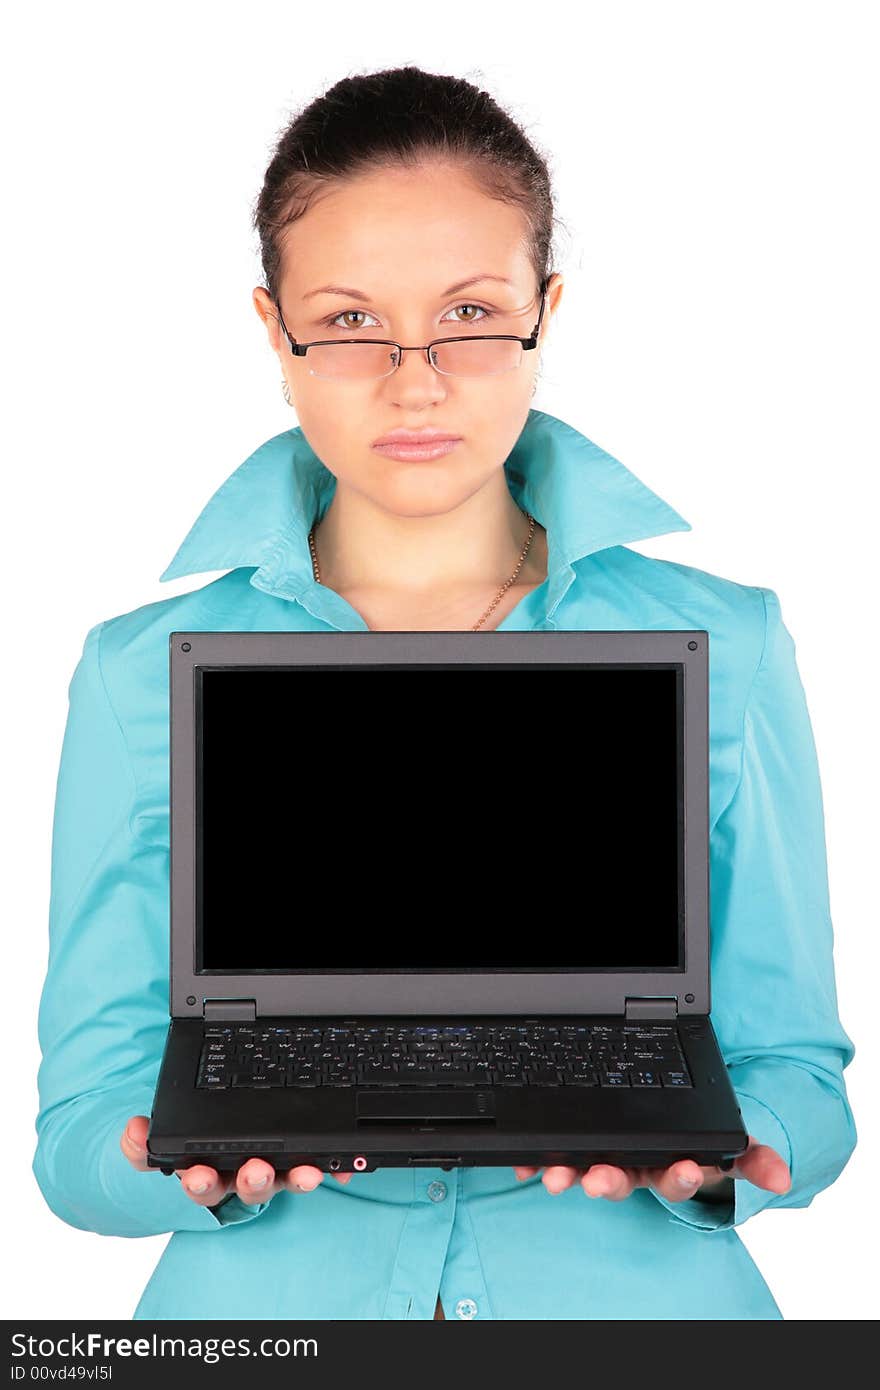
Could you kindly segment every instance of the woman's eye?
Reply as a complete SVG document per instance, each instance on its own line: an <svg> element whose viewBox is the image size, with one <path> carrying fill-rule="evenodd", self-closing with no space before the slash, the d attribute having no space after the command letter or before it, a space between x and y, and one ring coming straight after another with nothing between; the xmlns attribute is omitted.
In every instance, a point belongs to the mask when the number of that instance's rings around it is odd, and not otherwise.
<svg viewBox="0 0 880 1390"><path fill-rule="evenodd" d="M357 324L346 323L338 324L337 320L345 317L346 315L351 316L363 315L365 311L348 310L342 312L323 322L328 327L332 327L357 328L363 325Z"/></svg>
<svg viewBox="0 0 880 1390"><path fill-rule="evenodd" d="M489 317L489 312L481 307L474 304L462 304L453 307L453 313L462 308L472 310L476 310L484 317ZM476 322L481 321L470 315L467 318L459 319L458 322L466 323L471 322Z"/></svg>

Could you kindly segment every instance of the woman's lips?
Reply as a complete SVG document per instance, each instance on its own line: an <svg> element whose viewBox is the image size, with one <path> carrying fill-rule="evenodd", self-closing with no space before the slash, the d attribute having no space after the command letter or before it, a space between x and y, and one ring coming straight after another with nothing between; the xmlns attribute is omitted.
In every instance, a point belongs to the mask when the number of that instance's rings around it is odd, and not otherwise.
<svg viewBox="0 0 880 1390"><path fill-rule="evenodd" d="M412 442L404 442L372 445L377 451L397 459L409 461L428 460L440 457L452 451L461 440L457 439L448 439L428 443L420 444Z"/></svg>

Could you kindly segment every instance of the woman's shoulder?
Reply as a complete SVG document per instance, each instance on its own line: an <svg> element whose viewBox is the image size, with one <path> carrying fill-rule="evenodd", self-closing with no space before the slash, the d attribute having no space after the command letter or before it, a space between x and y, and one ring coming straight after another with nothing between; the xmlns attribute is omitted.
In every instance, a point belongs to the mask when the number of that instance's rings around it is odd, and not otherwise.
<svg viewBox="0 0 880 1390"><path fill-rule="evenodd" d="M616 602L622 617L633 618L633 626L657 627L666 621L670 627L683 626L702 627L719 635L738 635L747 640L763 635L768 599L772 590L684 563L645 554L619 544L585 557L574 564L576 580L571 587L571 600L576 603L605 599Z"/></svg>
<svg viewBox="0 0 880 1390"><path fill-rule="evenodd" d="M300 605L270 596L249 583L255 567L238 567L196 588L165 598L149 602L127 611L107 617L90 630L88 639L100 638L102 661L110 665L116 662L128 663L142 654L154 660L157 652L163 653L166 661L169 634L175 631L228 631L273 630L278 626L295 625L294 612Z"/></svg>
<svg viewBox="0 0 880 1390"><path fill-rule="evenodd" d="M181 631L228 631L271 630L283 625L278 614L272 615L267 609L285 602L268 596L249 584L252 568L238 568L199 587L104 618L89 629L84 638L79 666L89 666L105 689L110 704L123 725L142 720L145 711L153 705L161 711L167 706L170 634ZM296 603L285 604L284 620L295 626Z"/></svg>
<svg viewBox="0 0 880 1390"><path fill-rule="evenodd" d="M762 607L761 591L763 586L744 582L725 575L681 562L642 553L625 545L617 545L588 556L581 563L588 568L591 561L600 568L625 578L659 599L695 603L725 604L734 612L749 612Z"/></svg>

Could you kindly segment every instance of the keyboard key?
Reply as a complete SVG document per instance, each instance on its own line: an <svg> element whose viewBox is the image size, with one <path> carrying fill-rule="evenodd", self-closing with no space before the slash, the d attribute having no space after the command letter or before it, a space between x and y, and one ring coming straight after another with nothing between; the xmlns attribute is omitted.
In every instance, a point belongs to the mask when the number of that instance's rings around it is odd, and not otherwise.
<svg viewBox="0 0 880 1390"><path fill-rule="evenodd" d="M393 1082L387 1078L368 1076L359 1078L357 1082L358 1086L371 1085L392 1085L396 1088L405 1087L405 1088L426 1086L482 1086L487 1084L486 1078L472 1073L447 1071L441 1073L427 1074L423 1073L407 1074L403 1076L396 1073Z"/></svg>

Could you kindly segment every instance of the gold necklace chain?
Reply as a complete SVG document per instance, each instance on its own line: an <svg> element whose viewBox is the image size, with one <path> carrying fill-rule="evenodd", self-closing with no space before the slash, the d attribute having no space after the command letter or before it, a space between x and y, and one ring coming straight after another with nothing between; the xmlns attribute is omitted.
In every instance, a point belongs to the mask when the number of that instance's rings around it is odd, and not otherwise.
<svg viewBox="0 0 880 1390"><path fill-rule="evenodd" d="M534 516L526 512L529 523L529 529L528 536L515 569L511 576L504 583L490 606L471 630L475 631L479 629L496 607L507 590L516 579L528 553L534 534L536 523ZM312 559L314 579L317 583L321 583L315 544L313 526L309 533L308 540Z"/></svg>

